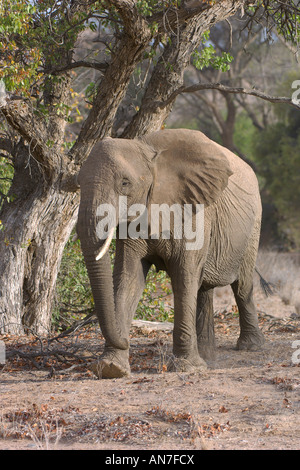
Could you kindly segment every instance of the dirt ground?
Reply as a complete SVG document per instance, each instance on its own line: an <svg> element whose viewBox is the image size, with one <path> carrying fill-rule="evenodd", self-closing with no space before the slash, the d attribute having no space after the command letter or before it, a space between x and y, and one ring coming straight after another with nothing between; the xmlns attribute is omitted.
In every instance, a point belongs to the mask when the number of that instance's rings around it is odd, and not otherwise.
<svg viewBox="0 0 300 470"><path fill-rule="evenodd" d="M51 342L31 337L2 336L9 357L0 373L0 449L13 450L53 449L86 450L206 450L251 450L258 449L295 450L300 448L300 378L299 373L300 345L300 318L292 305L284 305L278 296L266 299L260 293L256 299L260 323L266 339L266 348L259 352L247 352L234 350L239 330L236 308L227 289L222 289L215 294L215 322L217 345L216 360L202 373L170 373L166 369L167 358L171 351L172 335L170 325L163 324L160 328L136 321L132 328L131 357L132 377L113 380L97 380L87 367L101 351L104 342L96 325L64 338ZM299 341L296 349L294 341Z"/></svg>

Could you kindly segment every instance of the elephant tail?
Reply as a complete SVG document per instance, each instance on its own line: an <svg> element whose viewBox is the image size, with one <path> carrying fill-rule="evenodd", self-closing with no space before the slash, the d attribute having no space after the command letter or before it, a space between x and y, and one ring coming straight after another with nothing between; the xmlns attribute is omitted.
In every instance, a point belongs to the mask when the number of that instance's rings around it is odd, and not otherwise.
<svg viewBox="0 0 300 470"><path fill-rule="evenodd" d="M255 271L256 271L260 279L260 285L266 297L267 297L271 296L275 294L275 285L271 283L266 281L260 273L257 268L258 267L255 267Z"/></svg>

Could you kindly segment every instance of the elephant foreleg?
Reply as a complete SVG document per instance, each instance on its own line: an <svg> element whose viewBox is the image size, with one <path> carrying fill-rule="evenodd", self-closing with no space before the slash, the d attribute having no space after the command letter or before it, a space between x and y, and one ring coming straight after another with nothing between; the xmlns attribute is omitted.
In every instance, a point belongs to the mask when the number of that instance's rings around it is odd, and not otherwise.
<svg viewBox="0 0 300 470"><path fill-rule="evenodd" d="M129 339L130 325L143 291L147 274L150 267L150 264L142 260L129 257L125 258L129 261L125 262L122 256L120 260L117 255L115 262L114 276L116 317L123 336L127 338L129 343ZM117 349L106 343L103 353L98 362L91 368L99 378L118 378L130 375L129 354L129 350L123 350Z"/></svg>
<svg viewBox="0 0 300 470"><path fill-rule="evenodd" d="M206 360L215 360L215 343L214 322L213 299L213 289L206 291L199 289L197 299L196 322L197 337L198 349L199 353L202 358Z"/></svg>
<svg viewBox="0 0 300 470"><path fill-rule="evenodd" d="M205 361L199 356L197 344L196 323L197 291L198 293L198 278L192 273L187 277L186 272L183 268L182 270L177 270L176 275L171 276L174 295L174 320L173 343L173 349L174 357L169 366L170 369L182 371L190 371L207 368ZM182 272L178 277L178 271Z"/></svg>

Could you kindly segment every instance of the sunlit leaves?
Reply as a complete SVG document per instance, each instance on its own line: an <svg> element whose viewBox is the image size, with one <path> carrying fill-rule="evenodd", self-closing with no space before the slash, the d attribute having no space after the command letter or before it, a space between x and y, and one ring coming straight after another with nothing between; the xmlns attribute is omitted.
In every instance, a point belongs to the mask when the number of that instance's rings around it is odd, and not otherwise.
<svg viewBox="0 0 300 470"><path fill-rule="evenodd" d="M90 20L97 8L101 8L102 1L92 3L88 9L81 8L79 2L77 8L73 7L76 2L49 0L0 0L0 79L4 80L7 90L17 92L27 96L32 95L34 85L40 85L34 89L42 92L41 81L46 74L52 73L54 69L62 65L70 59L74 45L80 32L89 27L95 31L97 27L96 23Z"/></svg>
<svg viewBox="0 0 300 470"><path fill-rule="evenodd" d="M202 70L202 69L210 66L223 72L229 71L230 67L230 63L232 62L233 58L231 54L227 52L223 52L219 57L213 45L209 41L209 30L203 36L203 43L204 47L199 50L194 51L192 55L192 62L197 69Z"/></svg>
<svg viewBox="0 0 300 470"><path fill-rule="evenodd" d="M27 0L4 0L0 2L0 15L1 19L0 28L0 79L4 80L7 90L17 90L26 93L32 81L37 80L39 75L38 69L41 59L41 52L36 43L29 46L28 39L31 34L32 23L36 10L35 6Z"/></svg>

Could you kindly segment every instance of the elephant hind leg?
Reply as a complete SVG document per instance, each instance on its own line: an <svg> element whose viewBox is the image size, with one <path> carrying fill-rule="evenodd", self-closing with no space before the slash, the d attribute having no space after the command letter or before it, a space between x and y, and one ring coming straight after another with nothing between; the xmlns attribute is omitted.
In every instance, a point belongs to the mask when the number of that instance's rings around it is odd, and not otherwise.
<svg viewBox="0 0 300 470"><path fill-rule="evenodd" d="M234 282L231 285L239 311L240 331L240 336L237 343L237 349L257 350L261 348L264 342L264 338L262 333L259 328L257 313L253 298L253 278L257 255L259 241L260 225L260 218L258 218L255 223L253 229L245 254L240 266L239 275L238 279Z"/></svg>
<svg viewBox="0 0 300 470"><path fill-rule="evenodd" d="M240 331L240 335L237 344L237 349L242 350L258 350L262 348L264 341L263 335L259 328L257 313L253 298L253 282L251 279L251 283L245 283L238 280L231 285L239 311Z"/></svg>
<svg viewBox="0 0 300 470"><path fill-rule="evenodd" d="M215 341L214 322L213 299L213 289L205 291L200 288L198 292L197 300L196 323L197 337L197 341L199 354L203 359L208 360L215 360Z"/></svg>

